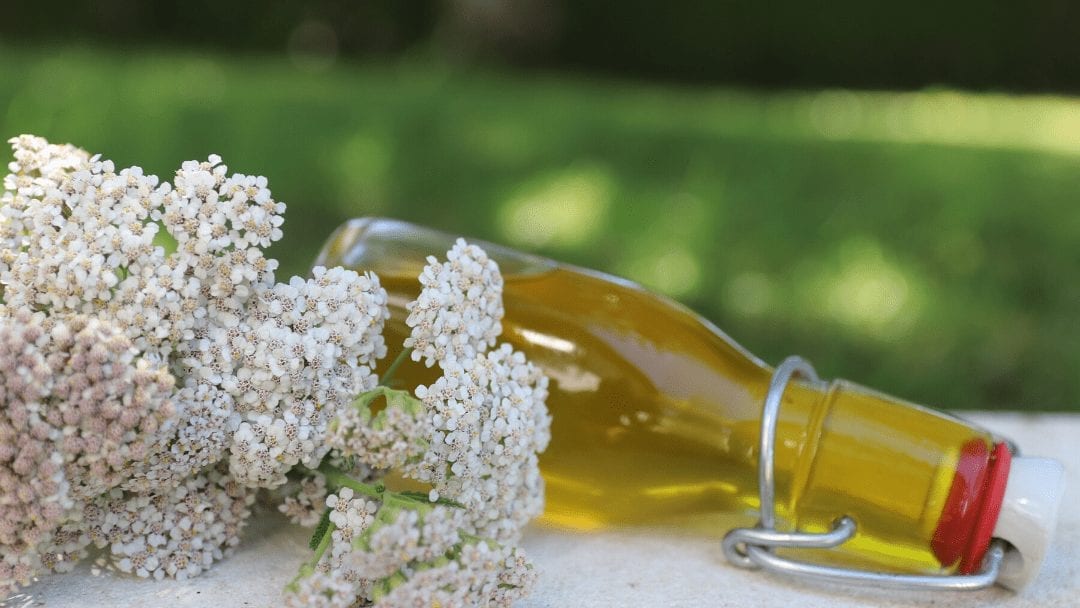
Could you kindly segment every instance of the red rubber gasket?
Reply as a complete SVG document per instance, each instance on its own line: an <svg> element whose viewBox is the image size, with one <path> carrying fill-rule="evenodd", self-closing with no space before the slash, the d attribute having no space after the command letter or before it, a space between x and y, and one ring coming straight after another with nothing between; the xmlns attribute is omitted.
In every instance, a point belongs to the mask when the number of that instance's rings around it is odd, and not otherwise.
<svg viewBox="0 0 1080 608"><path fill-rule="evenodd" d="M970 541L960 561L959 570L960 574L973 574L979 570L986 552L990 545L992 534L1000 514L1011 465L1012 454L1004 442L999 442L995 447L991 459L990 469L983 495L982 505L970 536Z"/></svg>
<svg viewBox="0 0 1080 608"><path fill-rule="evenodd" d="M986 439L975 438L968 441L961 447L950 489L938 520L931 542L931 547L935 556L944 568L948 568L957 564L967 552L973 530L980 513L982 504L991 454Z"/></svg>

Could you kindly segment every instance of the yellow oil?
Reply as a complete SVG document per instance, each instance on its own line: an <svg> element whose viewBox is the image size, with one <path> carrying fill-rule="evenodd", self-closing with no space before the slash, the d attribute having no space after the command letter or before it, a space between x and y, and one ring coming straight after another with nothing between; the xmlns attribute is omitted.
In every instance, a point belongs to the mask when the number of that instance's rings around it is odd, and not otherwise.
<svg viewBox="0 0 1080 608"><path fill-rule="evenodd" d="M757 456L762 404L772 370L699 316L668 299L613 277L552 263L513 259L513 253L502 249L494 255L505 271L503 339L527 354L551 379L552 441L540 461L548 492L544 523L583 530L632 525L678 525L720 536L732 527L753 525L758 519ZM856 519L858 534L838 549L798 552L798 558L901 572L953 572L954 564L941 564L930 547L950 486L961 446L973 438L991 444L990 435L954 418L840 381L825 386L792 382L784 396L777 433L776 460L778 528L825 532L842 515ZM343 230L328 244L319 263L376 271L390 295L392 317L387 336L391 361L406 332L404 307L420 290L416 278L426 254L439 254L428 235L409 248L408 234ZM432 381L434 372L416 364L403 366L396 377L408 384ZM376 240L398 238L392 247L372 247Z"/></svg>

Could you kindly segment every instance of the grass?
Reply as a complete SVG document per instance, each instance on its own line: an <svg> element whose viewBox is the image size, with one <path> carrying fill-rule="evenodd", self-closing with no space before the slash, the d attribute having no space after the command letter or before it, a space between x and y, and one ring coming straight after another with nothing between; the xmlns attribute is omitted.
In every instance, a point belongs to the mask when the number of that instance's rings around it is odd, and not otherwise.
<svg viewBox="0 0 1080 608"><path fill-rule="evenodd" d="M685 301L770 362L796 352L812 360L824 376L841 376L917 401L943 407L1080 410L1080 211L1080 102L1071 99L974 95L948 91L899 94L832 91L765 94L731 89L693 90L543 76L466 72L435 65L339 65L319 74L300 71L285 59L154 52L121 54L76 48L0 49L0 134L31 132L78 145L166 177L182 160L220 153L233 170L267 175L276 196L289 204L284 239L272 249L286 273L303 273L330 230L350 216L388 215L519 247L627 276Z"/></svg>

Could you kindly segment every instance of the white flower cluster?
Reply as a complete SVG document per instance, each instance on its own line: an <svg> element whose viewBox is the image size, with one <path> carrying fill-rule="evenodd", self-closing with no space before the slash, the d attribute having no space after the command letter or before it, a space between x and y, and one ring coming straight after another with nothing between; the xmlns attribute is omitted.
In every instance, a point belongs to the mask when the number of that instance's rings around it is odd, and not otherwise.
<svg viewBox="0 0 1080 608"><path fill-rule="evenodd" d="M329 509L329 519L333 527L331 534L330 550L319 565L322 571L335 571L345 580L355 585L353 595L364 595L374 573L360 571L349 561L353 548L354 540L359 537L370 527L381 503L362 496L356 496L351 488L346 487L327 497L325 504Z"/></svg>
<svg viewBox="0 0 1080 608"><path fill-rule="evenodd" d="M174 400L182 408L175 433L168 442L159 444L158 449L136 466L125 487L130 490L144 492L157 488L177 485L180 480L194 472L210 466L222 459L226 452L233 430L239 426L239 415L235 411L232 396L209 383L190 383L175 393Z"/></svg>
<svg viewBox="0 0 1080 608"><path fill-rule="evenodd" d="M422 405L404 392L381 388L381 390L369 391L349 407L344 408L332 424L328 440L332 447L355 459L357 464L378 472L399 468L415 461L425 453L429 446L428 439L433 432L432 421L428 411ZM371 413L377 404L384 406L376 413ZM380 396L385 402L375 402Z"/></svg>
<svg viewBox="0 0 1080 608"><path fill-rule="evenodd" d="M290 590L289 605L350 607L358 601L387 606L506 606L529 591L535 574L516 546L524 524L542 510L543 488L536 457L548 443L547 380L522 354L496 342L501 330L503 281L496 263L480 248L459 239L442 263L431 257L420 278L422 293L407 309L411 359L440 367L442 378L408 392L379 385L374 366L388 352L381 332L389 316L387 293L373 274L317 267L310 278L275 283L276 263L262 251L280 238L285 205L272 197L265 178L230 173L219 157L183 163L171 183L73 148L24 135L10 140L15 153L0 198L0 558L0 597L45 572L67 570L93 546L106 549L115 568L141 576L185 578L202 572L236 545L258 489L275 490L289 519L324 530L320 551ZM431 485L430 495L396 494L368 481L393 471Z"/></svg>
<svg viewBox="0 0 1080 608"><path fill-rule="evenodd" d="M262 249L281 237L283 203L273 200L264 178L229 173L219 157L183 163L172 185L133 167L116 172L113 164L68 146L56 146L26 135L12 140L17 156L5 181L2 266L0 272L6 304L13 309L48 307L49 314L84 313L102 317L119 326L145 358L169 362L182 386L175 402L181 413L176 439L166 452L151 456L137 474L143 489L179 480L222 458L227 449L236 479L252 487L282 484L284 472L297 463L316 464L326 451L321 439L327 423L350 398L375 384L370 367L386 352L380 331L387 314L385 295L376 277L339 269L317 269L312 279L274 285L276 261L265 258ZM176 241L176 252L156 245L157 238Z"/></svg>
<svg viewBox="0 0 1080 608"><path fill-rule="evenodd" d="M396 497L388 498L381 504L373 500L358 498L347 488L327 499L332 521L338 527L332 542L332 551L325 555L314 572L298 581L296 588L286 596L286 607L315 606L347 608L359 602L371 602L385 608L437 605L446 608L481 606L508 606L529 592L535 581L533 568L520 550L464 535L461 530L467 525L465 512L459 508L411 502Z"/></svg>
<svg viewBox="0 0 1080 608"><path fill-rule="evenodd" d="M416 394L429 409L434 428L427 451L419 462L406 466L405 473L416 480L432 484L435 493L462 503L471 515L476 534L504 542L516 540L525 524L543 510L544 484L539 472L537 454L545 449L550 437L550 417L545 406L548 379L520 353L504 344L495 350L471 358L443 361L444 375L431 385L417 387Z"/></svg>
<svg viewBox="0 0 1080 608"><path fill-rule="evenodd" d="M446 263L439 262L434 256L430 257L419 278L423 288L418 298L407 306L409 314L407 321L412 330L404 345L412 350L412 360L417 361L423 360L428 367L445 360L471 357L494 345L502 330L501 321L504 314L502 299L503 280L496 263L480 248L459 238L452 249L448 251Z"/></svg>
<svg viewBox="0 0 1080 608"><path fill-rule="evenodd" d="M419 277L423 288L417 300L407 305L410 334L405 343L415 361L423 359L429 367L437 362L443 374L433 385L416 387L418 402L402 392L382 387L361 396L351 407L345 408L332 426L331 442L340 452L375 470L399 469L405 476L432 485L431 500L446 497L464 505L472 518L468 532L502 542L516 541L524 524L542 511L544 486L539 472L537 454L545 449L550 437L550 418L546 406L548 379L520 353L505 344L489 352L501 331L503 281L495 262L480 248L459 238L442 262L431 256ZM385 403L374 400L385 396Z"/></svg>
<svg viewBox="0 0 1080 608"><path fill-rule="evenodd" d="M254 495L226 474L211 469L187 478L177 487L166 491L117 497L116 492L105 501L101 511L104 516L100 523L94 522L87 535L97 543L108 542L116 564L121 571L158 579L168 576L182 579L199 574L238 545L240 533L249 518Z"/></svg>
<svg viewBox="0 0 1080 608"><path fill-rule="evenodd" d="M90 545L108 550L116 569L143 577L153 577L160 580L166 576L181 579L197 575L228 553L239 543L239 536L249 517L254 495L223 473L212 468L204 472L187 478L178 487L142 494L132 494L116 489L85 504L78 519L65 524L55 538L46 562L58 565L54 569L62 571L81 559Z"/></svg>
<svg viewBox="0 0 1080 608"><path fill-rule="evenodd" d="M339 269L316 269L311 278L275 284L276 261L266 258L262 250L280 238L285 205L273 199L265 178L229 173L219 157L183 163L171 184L134 167L117 170L113 163L68 145L55 145L35 136L10 139L14 152L0 200L0 484L0 594L46 570L64 567L81 552L78 540L87 534L85 508L106 493L133 506L149 499L155 507L133 507L131 530L195 521L187 498L182 505L168 497L186 488L212 501L218 468L225 467L234 499L246 503L254 488L277 486L296 463L317 466L327 451L327 424L355 395L375 386L374 363L386 353L381 331L388 313L385 293L374 276ZM217 557L239 523L227 525L225 537L215 522L189 539L203 548L187 556L199 566L148 568L146 572L193 573ZM152 542L159 562L188 550ZM130 539L123 544L133 556L139 551Z"/></svg>
<svg viewBox="0 0 1080 608"><path fill-rule="evenodd" d="M503 280L496 264L482 249L459 238L442 264L432 256L419 277L423 288L417 300L408 305L411 334L405 345L414 347L413 360L421 351L429 367L435 360L444 374L433 385L417 387L415 393L425 406L431 425L427 451L419 458L411 460L402 468L406 476L433 485L432 500L444 496L464 505L472 517L472 533L501 542L516 542L525 523L542 511L544 486L539 472L537 454L545 449L550 437L550 418L546 406L548 379L520 353L505 344L487 353L501 332Z"/></svg>
<svg viewBox="0 0 1080 608"><path fill-rule="evenodd" d="M25 136L11 140L17 161L10 164L3 199L4 267L0 269L5 301L10 308L47 308L52 314L113 312L109 320L122 327L138 348L146 354L162 355L162 334L167 332L169 318L162 303L153 300L159 294L140 288L144 275L151 275L162 263L163 253L152 244L159 227L148 220L153 205L161 203L168 188L152 176L145 176L137 166L115 173L113 164L68 146L54 146L39 138Z"/></svg>
<svg viewBox="0 0 1080 608"><path fill-rule="evenodd" d="M444 264L432 257L420 277L423 289L418 299L407 306L412 333L405 342L415 360L438 365L443 375L431 385L416 387L415 395L381 386L360 396L332 425L330 438L336 450L377 473L393 470L432 487L426 499L377 491L381 499L355 498L348 487L328 498L333 537L316 570L296 583L288 605L351 606L357 598L383 606L504 606L527 593L535 576L523 554L514 548L526 523L542 511L544 487L536 459L550 439L550 417L546 408L548 378L506 343L491 350L501 330L503 282L496 265L480 248L458 239Z"/></svg>
<svg viewBox="0 0 1080 608"><path fill-rule="evenodd" d="M315 468L330 448L325 438L328 424L355 395L375 387L376 379L370 367L387 352L381 331L387 313L386 296L375 277L337 268L330 270L316 267L310 280L293 279L288 285L281 284L262 292L252 307L252 319L222 333L224 344L214 354L229 360L231 353L241 354L238 367L222 384L235 397L237 410L245 417L232 437L230 466L237 478L251 486L271 487L284 481L284 473L299 463Z"/></svg>
<svg viewBox="0 0 1080 608"><path fill-rule="evenodd" d="M292 523L308 527L314 527L319 521L322 514L327 496L327 489L325 479L322 475L316 475L294 482L290 482L290 486L283 486L283 495L278 506L278 510L287 516Z"/></svg>
<svg viewBox="0 0 1080 608"><path fill-rule="evenodd" d="M43 214L37 211L31 213L29 208L45 206L46 194L57 189L62 181L74 172L89 167L90 154L71 145L51 145L44 139L28 135L24 135L10 140L14 151L14 160L8 164L10 173L4 177L4 192L0 198L0 273L6 274L28 246L41 247L27 242L27 234L36 228L33 224L35 219L46 220L49 214L59 211L55 204L50 205Z"/></svg>

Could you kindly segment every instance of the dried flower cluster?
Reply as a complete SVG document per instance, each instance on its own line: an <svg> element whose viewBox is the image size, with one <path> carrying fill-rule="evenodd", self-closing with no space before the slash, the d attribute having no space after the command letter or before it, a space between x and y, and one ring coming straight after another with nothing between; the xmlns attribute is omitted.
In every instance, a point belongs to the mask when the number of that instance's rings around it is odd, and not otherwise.
<svg viewBox="0 0 1080 608"><path fill-rule="evenodd" d="M137 464L171 435L177 413L171 400L174 379L162 365L139 357L128 339L117 328L79 314L52 317L22 309L0 318L0 376L4 405L0 413L0 485L5 489L0 498L0 591L17 583L24 584L41 569L56 569L58 560L48 554L67 554L73 551L55 549L55 532L76 517L83 506L110 490L124 488Z"/></svg>
<svg viewBox="0 0 1080 608"><path fill-rule="evenodd" d="M547 378L520 353L496 342L501 331L503 282L497 264L480 248L458 239L443 263L431 257L420 278L422 293L407 309L411 332L394 367L410 357L443 372L438 381L403 392L380 383L373 367L388 352L382 333L389 314L387 294L374 274L316 267L309 278L275 282L276 263L263 250L282 237L284 204L273 199L265 178L229 173L219 157L183 163L170 183L132 167L117 171L113 163L71 146L23 135L10 141L15 152L0 200L0 540L0 598L45 572L69 570L93 546L105 549L116 569L145 577L188 577L200 573L236 546L258 491L272 491L292 522L315 527L314 556L287 590L286 604L309 606L504 606L527 593L536 575L517 546L523 526L542 510L544 489L536 458L548 443ZM392 472L425 484L424 493L391 492L378 480Z"/></svg>

